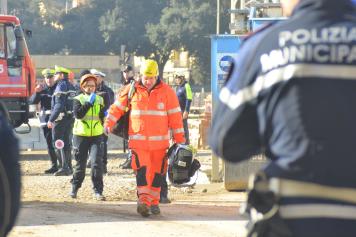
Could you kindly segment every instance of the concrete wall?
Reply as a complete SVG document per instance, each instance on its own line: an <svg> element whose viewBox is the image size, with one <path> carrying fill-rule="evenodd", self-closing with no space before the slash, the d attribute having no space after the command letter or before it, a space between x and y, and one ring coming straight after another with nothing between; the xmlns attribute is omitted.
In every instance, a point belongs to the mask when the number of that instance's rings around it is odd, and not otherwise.
<svg viewBox="0 0 356 237"><path fill-rule="evenodd" d="M35 119L30 119L30 124L32 128L31 132L27 134L17 134L17 136L20 142L20 146L21 150L46 150L47 148L46 142L44 138L42 130L39 126L39 122L37 118L33 118ZM122 149L123 142L120 138L116 136L110 135L108 142L109 146L109 149L112 150ZM17 130L21 131L26 129L26 126L23 126L17 129Z"/></svg>
<svg viewBox="0 0 356 237"><path fill-rule="evenodd" d="M120 60L120 56L100 55L31 55L37 69L52 68L56 65L59 65L68 68L72 70L76 73L76 77L78 77L79 73L82 69L86 69L95 68L104 72L107 74L107 78L112 81L117 82L121 79L121 75Z"/></svg>

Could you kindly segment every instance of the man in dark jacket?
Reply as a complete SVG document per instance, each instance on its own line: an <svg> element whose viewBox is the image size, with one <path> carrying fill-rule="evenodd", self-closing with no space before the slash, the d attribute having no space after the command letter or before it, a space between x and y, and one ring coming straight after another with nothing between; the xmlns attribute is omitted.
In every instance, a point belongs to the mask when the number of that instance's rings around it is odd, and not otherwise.
<svg viewBox="0 0 356 237"><path fill-rule="evenodd" d="M68 77L70 70L63 67L55 66L55 76L56 87L53 96L52 95L51 108L52 112L47 123L48 128L52 129L52 137L54 142L58 144L60 143L64 143L63 149L55 146L55 148L58 157L61 157L62 161L62 168L57 171L54 175L59 176L64 176L72 174L71 153L71 143L70 139L72 131L73 125L73 117L72 113L73 107L73 99L76 94L76 91L73 85L69 82Z"/></svg>
<svg viewBox="0 0 356 237"><path fill-rule="evenodd" d="M123 85L127 85L130 84L131 81L135 80L133 67L130 65L126 65L122 71L122 83Z"/></svg>
<svg viewBox="0 0 356 237"><path fill-rule="evenodd" d="M186 144L189 145L190 143L189 137L188 120L188 116L190 111L190 107L192 100L192 91L189 83L188 83L183 75L181 75L176 77L175 81L177 86L176 91L182 113L184 129L185 136L186 140Z"/></svg>
<svg viewBox="0 0 356 237"><path fill-rule="evenodd" d="M135 80L134 75L134 71L132 66L130 65L126 65L122 71L122 83L123 85L127 85L131 83L131 82ZM131 169L131 161L132 155L130 150L128 150L126 161L120 165L121 168L126 169ZM126 149L128 149L128 141L126 140L124 140L124 153Z"/></svg>
<svg viewBox="0 0 356 237"><path fill-rule="evenodd" d="M49 119L51 112L51 103L53 92L54 94L55 86L53 77L54 75L54 70L48 69L44 69L42 72L45 81L45 85L38 85L35 89L35 93L30 97L29 102L31 104L36 104L40 103L40 108L41 108L39 113L40 125L42 128L44 136L46 140L48 152L50 159L51 163L51 167L44 172L47 174L52 174L58 171L57 158L56 153L54 149L52 138L52 129L47 128L47 123Z"/></svg>
<svg viewBox="0 0 356 237"><path fill-rule="evenodd" d="M20 206L20 169L18 161L19 159L19 152L18 141L15 136L12 129L9 124L7 120L5 108L0 101L0 236L5 237L9 233L13 226Z"/></svg>
<svg viewBox="0 0 356 237"><path fill-rule="evenodd" d="M271 161L255 179L255 185L249 196L247 209L251 214L251 223L255 224L250 236L274 236L313 237L354 236L356 232L356 148L356 25L355 10L350 0L282 0L285 14L291 15L290 19L273 25L252 35L243 45L228 82L221 91L213 119L210 140L211 147L220 157L233 162L238 162L249 158L253 155L264 152Z"/></svg>

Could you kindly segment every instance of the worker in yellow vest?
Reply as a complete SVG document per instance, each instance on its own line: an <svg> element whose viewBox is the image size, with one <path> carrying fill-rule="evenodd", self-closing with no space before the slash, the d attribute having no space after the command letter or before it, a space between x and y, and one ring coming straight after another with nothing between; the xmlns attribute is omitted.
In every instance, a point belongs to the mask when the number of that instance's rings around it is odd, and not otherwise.
<svg viewBox="0 0 356 237"><path fill-rule="evenodd" d="M102 195L103 189L103 165L102 160L104 143L103 130L104 108L104 101L102 97L96 94L97 80L96 76L91 74L87 74L81 77L80 86L82 93L75 97L73 101L73 112L75 119L73 130L73 149L76 162L75 168L71 182L72 184L72 190L70 194L71 198L76 198L78 190L81 186L85 176L86 163L88 158L88 153L91 161L91 178L93 183L94 195L94 199L103 201L106 198Z"/></svg>

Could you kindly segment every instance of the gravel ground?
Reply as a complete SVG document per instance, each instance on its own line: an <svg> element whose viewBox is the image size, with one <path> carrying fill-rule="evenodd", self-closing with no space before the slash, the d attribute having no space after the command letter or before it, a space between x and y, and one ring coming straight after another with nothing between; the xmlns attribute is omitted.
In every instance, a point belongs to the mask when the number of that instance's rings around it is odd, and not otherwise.
<svg viewBox="0 0 356 237"><path fill-rule="evenodd" d="M88 170L82 187L79 191L77 200L67 196L71 188L70 176L60 177L42 174L44 170L48 168L49 162L44 150L40 152L24 152L21 162L21 167L23 175L22 182L22 204L16 224L8 237L64 237L81 236L92 237L101 236L105 237L120 236L132 237L141 236L151 237L156 236L177 236L194 237L198 236L211 237L239 237L243 236L246 219L238 214L238 209L245 198L245 193L231 192L225 191L223 183L210 183L207 175L211 169L211 155L209 151L199 151L197 157L202 165L195 187L170 187L169 195L173 202L168 205L161 205L161 215L144 218L136 213L136 201L135 178L131 170L122 170L118 166L125 161L124 154L118 153L109 155L108 174L104 176L104 194L107 200L103 202L93 200L91 182Z"/></svg>
<svg viewBox="0 0 356 237"><path fill-rule="evenodd" d="M21 166L23 176L22 181L23 185L22 194L22 201L60 202L95 202L92 197L93 193L90 177L90 169L87 169L85 179L81 188L78 193L78 198L74 200L67 196L71 188L70 182L71 176L56 176L43 174L43 171L49 168L49 162L44 150L40 153L32 152L27 152L22 155ZM107 201L136 201L136 192L135 177L132 170L123 170L118 166L125 161L123 153L109 154L108 169L108 174L104 176L104 194ZM209 151L199 151L196 157L198 158L202 165L197 181L198 185L191 187L184 187L177 188L169 185L169 195L171 199L176 201L193 200L199 200L202 196L215 195L221 193L226 193L222 184L218 185L213 188L207 186L210 182L207 174L209 174L211 169L211 159Z"/></svg>

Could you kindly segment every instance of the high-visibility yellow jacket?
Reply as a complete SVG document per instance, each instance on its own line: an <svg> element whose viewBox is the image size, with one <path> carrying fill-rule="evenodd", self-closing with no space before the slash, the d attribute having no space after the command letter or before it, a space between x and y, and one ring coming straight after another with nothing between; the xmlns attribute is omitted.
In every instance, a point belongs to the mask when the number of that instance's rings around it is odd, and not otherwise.
<svg viewBox="0 0 356 237"><path fill-rule="evenodd" d="M165 149L169 147L170 133L171 128L174 142L181 143L185 142L181 111L177 97L173 89L165 83L161 81L159 81L150 92L140 83L136 82L135 87L135 91L131 99L130 106L128 103L128 93L130 89L130 85L128 85L123 89L115 103L110 108L105 121L105 127L112 129L118 119L130 108L131 110L129 118L129 148L152 150Z"/></svg>
<svg viewBox="0 0 356 237"><path fill-rule="evenodd" d="M101 111L104 106L104 101L102 97L97 95L94 103L92 106L87 103L90 95L81 94L73 98L80 102L82 108L87 106L88 108L83 109L88 109L84 116L79 119L76 115L73 129L73 134L75 135L89 137L94 136L98 136L103 134L103 126L101 121L100 116ZM77 115L80 114L76 111L74 111L74 114Z"/></svg>

